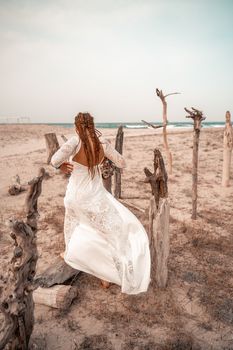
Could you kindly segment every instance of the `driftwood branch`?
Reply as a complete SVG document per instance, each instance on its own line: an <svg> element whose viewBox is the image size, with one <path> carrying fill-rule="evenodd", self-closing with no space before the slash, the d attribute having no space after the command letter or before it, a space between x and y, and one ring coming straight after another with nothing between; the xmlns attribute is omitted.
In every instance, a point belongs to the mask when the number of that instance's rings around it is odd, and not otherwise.
<svg viewBox="0 0 233 350"><path fill-rule="evenodd" d="M18 174L13 178L13 185L9 186L8 191L9 194L12 195L18 195L18 194L27 190L27 186L26 185L22 185L20 179L20 178Z"/></svg>
<svg viewBox="0 0 233 350"><path fill-rule="evenodd" d="M165 95L164 98L165 98L172 95L179 94L181 93L177 92L173 92L175 93L170 93Z"/></svg>
<svg viewBox="0 0 233 350"><path fill-rule="evenodd" d="M26 201L27 219L26 223L34 230L38 229L37 228L37 219L39 214L37 209L38 199L41 193L42 189L42 182L44 178L45 174L45 169L41 167L39 174L39 176L29 181L29 189L27 195Z"/></svg>
<svg viewBox="0 0 233 350"><path fill-rule="evenodd" d="M144 172L146 176L146 182L151 184L152 196L150 200L149 213L149 237L151 257L151 272L152 286L157 285L162 288L166 286L168 274L167 262L169 253L169 213L170 209L168 199L167 175L162 156L159 150L155 148L154 153L154 173L145 167Z"/></svg>
<svg viewBox="0 0 233 350"><path fill-rule="evenodd" d="M28 183L21 184L20 178L18 174L13 178L13 180L14 184L10 186L8 190L9 194L14 195L16 195L22 192L27 191L31 182L32 181L26 182ZM43 179L46 180L52 177L51 176L48 172L47 172L45 171Z"/></svg>
<svg viewBox="0 0 233 350"><path fill-rule="evenodd" d="M193 146L193 158L192 163L193 161L192 176L192 219L196 220L197 216L197 192L198 170L198 159L199 139L201 127L201 122L207 118L203 116L203 112L199 111L199 110L192 107L191 110L186 108L184 108L189 115L185 117L193 119L194 123Z"/></svg>
<svg viewBox="0 0 233 350"><path fill-rule="evenodd" d="M167 137L167 132L166 127L168 123L167 118L167 106L166 97L171 96L169 95L180 94L177 92L171 93L164 95L162 90L159 90L157 87L156 92L157 96L159 97L162 103L163 109L163 139L165 150L167 155L168 167L168 173L171 174L172 174L172 155L169 148Z"/></svg>
<svg viewBox="0 0 233 350"><path fill-rule="evenodd" d="M44 135L45 137L47 153L47 164L50 164L51 159L54 153L59 149L59 145L56 134L54 133L48 133Z"/></svg>
<svg viewBox="0 0 233 350"><path fill-rule="evenodd" d="M168 195L168 191L167 182L168 178L164 163L163 158L160 151L156 148L154 151L154 173L151 172L148 168L144 168L144 172L146 176L146 182L150 183L152 191L152 193L154 197L157 208L158 208L160 198L166 198Z"/></svg>
<svg viewBox="0 0 233 350"><path fill-rule="evenodd" d="M192 107L191 108L192 110L185 108L184 108L187 113L190 114L185 118L189 118L193 119L194 123L194 130L199 130L200 132L201 126L201 122L207 118L203 116L203 112L199 110Z"/></svg>
<svg viewBox="0 0 233 350"><path fill-rule="evenodd" d="M162 126L164 125L154 125L144 120L141 120L142 122L151 127L155 129L160 128L164 127Z"/></svg>
<svg viewBox="0 0 233 350"><path fill-rule="evenodd" d="M26 223L22 221L11 219L9 224L12 230L11 237L14 241L14 250L8 275L4 277L5 281L1 297L0 309L5 317L5 331L3 336L0 341L0 349L9 349L14 350L19 349L24 350L28 349L29 340L33 329L34 321L34 305L32 297L32 292L34 288L33 281L35 273L38 254L37 253L36 237L37 227L36 220L38 216L37 205L37 201L40 194L45 171L41 168L38 176L30 182L28 194L26 201L27 215Z"/></svg>

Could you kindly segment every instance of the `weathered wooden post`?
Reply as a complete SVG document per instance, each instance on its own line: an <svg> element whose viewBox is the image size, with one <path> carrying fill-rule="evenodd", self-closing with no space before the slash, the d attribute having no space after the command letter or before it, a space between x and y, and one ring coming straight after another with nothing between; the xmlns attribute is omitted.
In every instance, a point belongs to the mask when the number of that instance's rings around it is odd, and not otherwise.
<svg viewBox="0 0 233 350"><path fill-rule="evenodd" d="M47 153L47 164L49 164L54 153L59 149L59 145L56 134L54 133L48 133L44 135L45 137Z"/></svg>
<svg viewBox="0 0 233 350"><path fill-rule="evenodd" d="M167 175L162 155L158 149L154 149L154 173L153 173L145 167L144 170L146 177L145 181L151 185L152 192L152 196L150 200L149 215L149 236L151 256L151 273L152 285L162 288L166 287L168 275L167 263L169 254L169 218L170 208L168 198Z"/></svg>
<svg viewBox="0 0 233 350"><path fill-rule="evenodd" d="M193 111L186 109L188 108L184 108L189 115L185 117L188 118L192 118L194 122L193 144L193 158L192 163L193 161L192 174L192 219L196 220L197 216L197 191L198 171L198 158L199 140L201 125L202 120L206 120L206 117L203 117L203 113L195 108L191 108L192 110Z"/></svg>
<svg viewBox="0 0 233 350"><path fill-rule="evenodd" d="M34 323L34 305L32 297L32 292L34 288L33 281L35 273L38 255L36 242L37 222L38 213L37 208L37 200L41 193L42 181L44 177L45 171L42 167L38 176L29 182L29 189L26 201L27 217L26 224L24 221L11 219L10 224L12 231L11 236L15 243L14 253L11 261L11 265L8 273L4 278L4 285L1 296L0 309L5 317L4 335L0 340L0 349L18 350L27 350Z"/></svg>
<svg viewBox="0 0 233 350"><path fill-rule="evenodd" d="M121 173L119 168L117 168L115 169L114 180L114 195L117 199L121 198ZM116 138L115 145L115 149L121 154L122 154L123 148L123 138L124 134L123 129L123 125L119 126Z"/></svg>
<svg viewBox="0 0 233 350"><path fill-rule="evenodd" d="M157 96L161 99L163 107L163 139L165 150L167 155L168 167L168 173L171 174L172 174L172 155L169 148L167 137L167 132L166 127L168 122L167 117L167 106L166 97L171 96L169 95L179 94L178 92L170 93L166 95L164 95L162 90L159 90L157 87L156 92Z"/></svg>
<svg viewBox="0 0 233 350"><path fill-rule="evenodd" d="M231 160L233 145L233 130L231 122L231 115L229 111L227 111L226 114L226 122L224 131L223 148L223 162L222 181L222 186L227 187L230 185L230 176Z"/></svg>

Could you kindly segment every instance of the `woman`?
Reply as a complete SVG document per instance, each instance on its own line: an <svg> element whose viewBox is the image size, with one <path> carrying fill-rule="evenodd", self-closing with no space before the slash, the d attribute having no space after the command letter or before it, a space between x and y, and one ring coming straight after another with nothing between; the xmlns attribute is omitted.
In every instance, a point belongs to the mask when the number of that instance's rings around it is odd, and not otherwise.
<svg viewBox="0 0 233 350"><path fill-rule="evenodd" d="M52 157L51 164L66 173L71 173L64 200L65 210L64 234L66 247L64 257L65 262L74 268L91 274L103 280L103 285L108 286L108 281L121 286L122 293L135 294L147 291L150 280L150 272L151 264L148 237L146 231L136 216L118 201L104 188L100 171L100 165L105 157L114 162L117 167L124 168L126 163L122 155L115 150L108 141L101 137L99 131L95 129L93 118L89 113L79 113L75 118L76 135L70 138Z"/></svg>

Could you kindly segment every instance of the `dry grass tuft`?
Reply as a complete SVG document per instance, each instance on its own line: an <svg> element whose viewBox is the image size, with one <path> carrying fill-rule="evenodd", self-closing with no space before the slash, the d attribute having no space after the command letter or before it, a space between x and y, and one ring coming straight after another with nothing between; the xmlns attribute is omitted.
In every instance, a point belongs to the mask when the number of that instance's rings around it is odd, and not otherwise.
<svg viewBox="0 0 233 350"><path fill-rule="evenodd" d="M99 350L103 349L108 350L114 350L114 349L111 342L108 339L106 335L93 335L89 336L86 336L80 345L81 346L76 347L77 350Z"/></svg>

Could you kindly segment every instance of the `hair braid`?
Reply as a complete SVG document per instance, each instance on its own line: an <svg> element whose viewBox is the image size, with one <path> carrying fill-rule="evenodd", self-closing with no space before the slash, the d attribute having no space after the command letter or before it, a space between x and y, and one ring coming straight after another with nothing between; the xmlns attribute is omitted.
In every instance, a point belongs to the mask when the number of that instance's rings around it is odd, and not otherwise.
<svg viewBox="0 0 233 350"><path fill-rule="evenodd" d="M88 166L88 170L91 175L92 179L93 178L95 174L96 166L95 166L98 162L99 161L100 149L100 144L99 137L101 136L101 132L95 128L94 122L94 118L88 113L79 113L75 118L75 125L77 129L84 148L84 150L87 160ZM93 148L92 150L91 144L89 138L89 134L91 138L93 144ZM97 167L98 172L99 172L99 168Z"/></svg>

